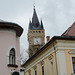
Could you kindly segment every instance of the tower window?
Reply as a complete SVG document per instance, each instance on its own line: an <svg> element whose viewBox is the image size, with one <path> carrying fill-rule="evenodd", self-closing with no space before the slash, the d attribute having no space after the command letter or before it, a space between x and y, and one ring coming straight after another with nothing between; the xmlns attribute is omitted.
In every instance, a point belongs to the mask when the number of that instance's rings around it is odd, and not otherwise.
<svg viewBox="0 0 75 75"><path fill-rule="evenodd" d="M40 30L39 33L41 33Z"/></svg>
<svg viewBox="0 0 75 75"><path fill-rule="evenodd" d="M35 33L35 31L32 32Z"/></svg>
<svg viewBox="0 0 75 75"><path fill-rule="evenodd" d="M15 50L16 49L12 48L9 53L9 64L15 64Z"/></svg>
<svg viewBox="0 0 75 75"><path fill-rule="evenodd" d="M38 31L35 32L38 33Z"/></svg>

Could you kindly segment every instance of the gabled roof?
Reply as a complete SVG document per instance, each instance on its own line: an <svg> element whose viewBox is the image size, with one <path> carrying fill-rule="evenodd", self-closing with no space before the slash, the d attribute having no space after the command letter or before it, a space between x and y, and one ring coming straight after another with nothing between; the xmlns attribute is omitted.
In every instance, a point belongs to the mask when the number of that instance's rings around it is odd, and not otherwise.
<svg viewBox="0 0 75 75"><path fill-rule="evenodd" d="M34 6L33 18L32 16L32 22L30 21L29 25L29 29L32 30L39 30L44 29L43 24L43 23L40 24L36 11ZM42 25L41 26L41 24L42 24Z"/></svg>
<svg viewBox="0 0 75 75"><path fill-rule="evenodd" d="M75 22L61 35L62 36L75 36Z"/></svg>

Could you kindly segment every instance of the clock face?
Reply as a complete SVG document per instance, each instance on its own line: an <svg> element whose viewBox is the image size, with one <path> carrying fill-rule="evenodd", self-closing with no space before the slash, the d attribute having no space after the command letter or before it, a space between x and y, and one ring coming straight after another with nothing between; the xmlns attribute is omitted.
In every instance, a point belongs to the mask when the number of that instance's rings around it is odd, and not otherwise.
<svg viewBox="0 0 75 75"><path fill-rule="evenodd" d="M42 44L41 43L41 38L34 38L34 45Z"/></svg>

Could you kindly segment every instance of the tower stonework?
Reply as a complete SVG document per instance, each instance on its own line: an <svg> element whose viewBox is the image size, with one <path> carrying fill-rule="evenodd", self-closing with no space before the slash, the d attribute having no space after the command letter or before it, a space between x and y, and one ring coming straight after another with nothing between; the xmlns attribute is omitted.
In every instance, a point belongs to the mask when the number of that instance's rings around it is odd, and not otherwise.
<svg viewBox="0 0 75 75"><path fill-rule="evenodd" d="M44 40L45 36L45 32L42 21L41 19L41 23L39 22L35 8L34 9L34 13L33 14L32 21L29 22L28 35L29 49L29 57L33 56L39 49L40 48L44 45L45 41Z"/></svg>

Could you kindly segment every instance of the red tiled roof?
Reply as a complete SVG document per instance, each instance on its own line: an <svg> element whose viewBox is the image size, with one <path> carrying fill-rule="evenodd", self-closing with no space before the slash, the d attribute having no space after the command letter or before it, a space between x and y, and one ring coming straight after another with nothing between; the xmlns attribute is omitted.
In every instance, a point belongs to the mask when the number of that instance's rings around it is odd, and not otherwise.
<svg viewBox="0 0 75 75"><path fill-rule="evenodd" d="M75 22L61 35L62 36L75 36Z"/></svg>

